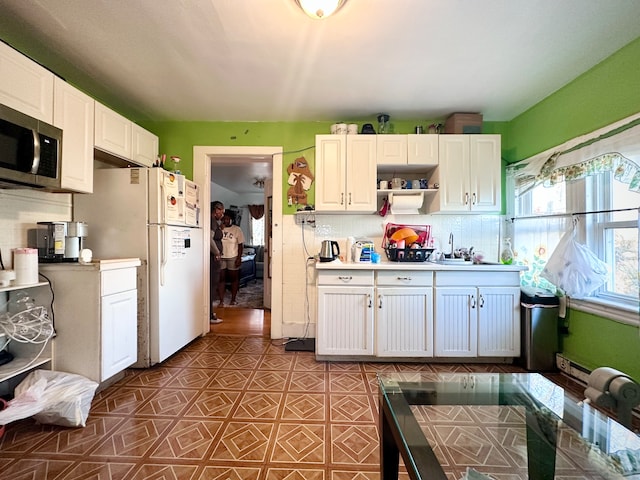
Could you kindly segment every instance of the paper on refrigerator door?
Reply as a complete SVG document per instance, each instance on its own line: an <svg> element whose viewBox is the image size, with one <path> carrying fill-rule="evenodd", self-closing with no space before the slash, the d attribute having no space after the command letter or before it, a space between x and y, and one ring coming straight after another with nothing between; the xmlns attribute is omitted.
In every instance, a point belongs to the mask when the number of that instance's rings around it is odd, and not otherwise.
<svg viewBox="0 0 640 480"><path fill-rule="evenodd" d="M161 200L163 206L162 221L169 224L178 223L184 223L185 219L184 184L184 176L168 172L162 172L161 184L160 188Z"/></svg>

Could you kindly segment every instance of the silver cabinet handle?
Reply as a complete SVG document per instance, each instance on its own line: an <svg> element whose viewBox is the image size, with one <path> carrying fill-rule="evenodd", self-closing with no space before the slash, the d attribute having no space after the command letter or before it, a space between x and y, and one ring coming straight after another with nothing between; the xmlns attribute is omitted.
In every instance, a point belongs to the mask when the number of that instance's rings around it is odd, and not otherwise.
<svg viewBox="0 0 640 480"><path fill-rule="evenodd" d="M397 280L404 281L411 281L412 279L412 277L404 276L406 277L397 277Z"/></svg>
<svg viewBox="0 0 640 480"><path fill-rule="evenodd" d="M34 153L32 161L31 170L31 174L37 174L39 169L40 159L40 152L41 148L39 135L35 129L32 129L33 141Z"/></svg>
<svg viewBox="0 0 640 480"><path fill-rule="evenodd" d="M338 279L344 281L349 281L353 279L353 277L351 276L338 276Z"/></svg>
<svg viewBox="0 0 640 480"><path fill-rule="evenodd" d="M341 195L340 205L344 205L344 192L342 192Z"/></svg>
<svg viewBox="0 0 640 480"><path fill-rule="evenodd" d="M475 205L477 204L477 196L475 192L474 192L472 196L472 204Z"/></svg>
<svg viewBox="0 0 640 480"><path fill-rule="evenodd" d="M349 194L349 198L348 203L350 206L352 203L351 192L349 192L348 196Z"/></svg>
<svg viewBox="0 0 640 480"><path fill-rule="evenodd" d="M474 309L476 308L476 300L475 295L471 295L470 297L471 303L471 308Z"/></svg>
<svg viewBox="0 0 640 480"><path fill-rule="evenodd" d="M465 199L464 204L467 205L469 204L469 193L467 192L465 192Z"/></svg>
<svg viewBox="0 0 640 480"><path fill-rule="evenodd" d="M479 295L479 307L482 308L484 307L484 297L481 295Z"/></svg>
<svg viewBox="0 0 640 480"><path fill-rule="evenodd" d="M379 300L378 308L381 309L382 309L382 295L378 295L378 302Z"/></svg>
<svg viewBox="0 0 640 480"><path fill-rule="evenodd" d="M372 301L371 294L367 294L368 300L368 308L372 308Z"/></svg>

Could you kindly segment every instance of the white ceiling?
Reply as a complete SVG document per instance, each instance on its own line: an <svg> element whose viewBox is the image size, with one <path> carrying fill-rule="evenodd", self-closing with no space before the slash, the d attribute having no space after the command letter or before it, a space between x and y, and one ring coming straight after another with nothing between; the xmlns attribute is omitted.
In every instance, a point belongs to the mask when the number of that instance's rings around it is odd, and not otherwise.
<svg viewBox="0 0 640 480"><path fill-rule="evenodd" d="M398 119L442 119L454 111L481 112L488 121L509 121L640 35L640 0L350 0L337 14L324 20L311 20L290 0L0 0L0 37L99 100L136 121L344 121L371 118L383 111Z"/></svg>

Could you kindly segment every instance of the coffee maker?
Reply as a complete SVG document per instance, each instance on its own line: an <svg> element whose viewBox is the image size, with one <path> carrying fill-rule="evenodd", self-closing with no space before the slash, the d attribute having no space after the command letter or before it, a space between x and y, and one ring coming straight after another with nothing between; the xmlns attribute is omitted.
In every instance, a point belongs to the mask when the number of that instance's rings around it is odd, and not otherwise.
<svg viewBox="0 0 640 480"><path fill-rule="evenodd" d="M83 222L63 221L55 221L51 222L37 222L37 228L28 231L29 246L38 249L38 257L40 263L72 262L78 262L83 245L84 238L87 236L88 230L87 224Z"/></svg>

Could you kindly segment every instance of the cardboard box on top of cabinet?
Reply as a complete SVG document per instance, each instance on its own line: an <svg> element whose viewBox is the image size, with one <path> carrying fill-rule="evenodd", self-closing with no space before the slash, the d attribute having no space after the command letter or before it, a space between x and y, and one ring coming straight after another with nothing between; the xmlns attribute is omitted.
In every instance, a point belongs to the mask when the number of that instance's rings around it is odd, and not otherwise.
<svg viewBox="0 0 640 480"><path fill-rule="evenodd" d="M478 134L482 133L483 115L476 113L453 113L446 119L444 131L445 134Z"/></svg>

